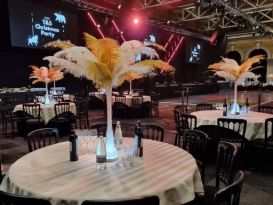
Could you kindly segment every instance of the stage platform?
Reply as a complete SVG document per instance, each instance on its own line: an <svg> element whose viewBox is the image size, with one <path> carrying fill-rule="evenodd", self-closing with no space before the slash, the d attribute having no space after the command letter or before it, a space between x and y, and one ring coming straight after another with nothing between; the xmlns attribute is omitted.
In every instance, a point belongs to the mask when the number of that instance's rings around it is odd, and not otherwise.
<svg viewBox="0 0 273 205"><path fill-rule="evenodd" d="M155 85L155 89L154 87L155 92L161 93L160 94L160 98L166 98L179 97L181 96L181 92L182 90L186 91L188 90L189 91L189 95L195 95L213 93L218 92L219 89L218 88L217 84L213 83L184 83L180 85L176 84L172 84L168 85L162 84Z"/></svg>

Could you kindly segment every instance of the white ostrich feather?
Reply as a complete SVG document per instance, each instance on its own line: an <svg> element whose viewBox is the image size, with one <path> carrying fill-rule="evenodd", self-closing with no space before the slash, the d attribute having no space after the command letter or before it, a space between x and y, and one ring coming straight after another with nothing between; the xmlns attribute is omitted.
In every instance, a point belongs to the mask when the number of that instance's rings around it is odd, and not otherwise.
<svg viewBox="0 0 273 205"><path fill-rule="evenodd" d="M145 45L142 49L141 54L144 54L150 57L150 58L154 58L155 57L159 58L159 56L157 52L156 53L155 49L149 47L145 47Z"/></svg>
<svg viewBox="0 0 273 205"><path fill-rule="evenodd" d="M151 66L135 64L132 65L128 67L121 70L113 77L112 82L113 86L116 87L122 84L123 82L119 80L121 76L128 72L133 72L137 74L146 75L153 75L153 69L152 71Z"/></svg>
<svg viewBox="0 0 273 205"><path fill-rule="evenodd" d="M48 56L43 58L43 60L45 60L49 61L49 66L52 67L58 67L66 72L70 73L76 77L81 78L81 77L85 77L88 78L88 75L86 74L86 70L81 66L78 64L71 62L71 61L60 58L58 58L54 56ZM90 78L89 80L91 80Z"/></svg>
<svg viewBox="0 0 273 205"><path fill-rule="evenodd" d="M221 67L220 65L220 70L225 71L231 74L236 73L239 71L240 67L236 61L232 59L224 58L223 58L221 63L220 61Z"/></svg>
<svg viewBox="0 0 273 205"><path fill-rule="evenodd" d="M214 75L216 75L225 79L225 80L229 80L232 81L236 80L235 76L227 72L223 71L217 71L217 73L216 71Z"/></svg>
<svg viewBox="0 0 273 205"><path fill-rule="evenodd" d="M48 56L44 58L44 60L48 60L51 67L54 66L58 67L66 72L68 72L72 74L76 77L85 77L91 80L93 80L91 76L89 76L89 72L88 69L90 64L96 64L96 66L100 66L103 67L103 65L99 64L99 63L96 58L87 48L83 47L71 47L58 52L53 55L55 56Z"/></svg>
<svg viewBox="0 0 273 205"><path fill-rule="evenodd" d="M136 63L136 56L144 54L151 58L155 58L153 57L159 58L159 56L155 49L148 47L144 46L144 44L140 42L135 40L131 40L131 41L124 42L119 48L120 51L122 51L121 54L119 61L117 63L114 68L114 71L117 72L125 67L127 67L135 63Z"/></svg>
<svg viewBox="0 0 273 205"><path fill-rule="evenodd" d="M119 49L122 53L125 52L123 53L130 52L136 52L136 56L140 51L141 53L141 50L144 45L142 42L135 40L129 40L131 41L127 41L123 42L119 48Z"/></svg>
<svg viewBox="0 0 273 205"><path fill-rule="evenodd" d="M246 72L242 74L241 75L238 79L237 82L237 84L241 84L248 78L252 79L256 79L260 77L251 72Z"/></svg>

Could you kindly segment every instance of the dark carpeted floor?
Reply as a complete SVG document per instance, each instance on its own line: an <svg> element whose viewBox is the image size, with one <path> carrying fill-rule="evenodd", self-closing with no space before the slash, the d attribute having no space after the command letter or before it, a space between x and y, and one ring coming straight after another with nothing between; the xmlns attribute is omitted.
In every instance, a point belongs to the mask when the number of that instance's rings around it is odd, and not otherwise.
<svg viewBox="0 0 273 205"><path fill-rule="evenodd" d="M241 205L273 205L273 172L269 173L265 176L262 176L262 174L254 169L244 171L246 175L241 197ZM125 119L127 120L120 119L124 136L133 137L133 130L137 120L141 120L144 123L151 123L161 125L165 130L165 136L164 141L173 145L175 136L175 126L173 118L173 107L181 103L181 99L176 98L174 99L165 99L160 101L160 118L130 119ZM2 155L2 160L3 162L2 169L6 172L11 164L19 158L27 153L28 153L27 143L22 137L16 136L4 136L0 133L0 152ZM194 111L195 104L200 103L219 103L223 102L225 98L231 99L233 94L229 91L223 91L218 93L213 94L190 96L189 101L190 108L189 112ZM247 92L239 92L238 97L239 101L248 98L252 109L255 109L258 101L258 92L252 91ZM91 110L89 114L91 124L102 122L105 122L105 117L102 110ZM215 170L213 165L209 165L206 172L206 183L214 183L214 174ZM267 93L263 93L262 98L262 103L273 105L273 95L272 91ZM61 140L67 140L66 136Z"/></svg>

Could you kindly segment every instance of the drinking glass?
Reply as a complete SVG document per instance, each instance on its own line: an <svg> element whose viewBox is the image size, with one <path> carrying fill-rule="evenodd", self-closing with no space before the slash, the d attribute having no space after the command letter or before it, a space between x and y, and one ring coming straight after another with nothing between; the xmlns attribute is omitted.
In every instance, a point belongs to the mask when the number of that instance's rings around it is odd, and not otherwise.
<svg viewBox="0 0 273 205"><path fill-rule="evenodd" d="M89 153L95 153L96 151L96 143L98 138L98 134L96 129L91 129L90 131L89 129L89 134L88 138L89 136L88 147Z"/></svg>

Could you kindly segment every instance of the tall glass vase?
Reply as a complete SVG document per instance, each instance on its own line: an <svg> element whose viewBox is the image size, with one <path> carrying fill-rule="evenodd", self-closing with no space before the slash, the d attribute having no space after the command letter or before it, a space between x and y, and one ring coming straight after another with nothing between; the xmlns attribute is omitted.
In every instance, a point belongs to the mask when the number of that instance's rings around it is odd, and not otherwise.
<svg viewBox="0 0 273 205"><path fill-rule="evenodd" d="M238 85L237 81L234 81L234 97L233 102L231 106L230 114L235 115L235 114L239 115L240 113L240 109L239 105L237 101L237 89Z"/></svg>
<svg viewBox="0 0 273 205"><path fill-rule="evenodd" d="M44 103L45 105L49 105L50 103L49 95L48 90L48 82L45 82L46 93Z"/></svg>
<svg viewBox="0 0 273 205"><path fill-rule="evenodd" d="M132 80L129 81L129 87L130 85L129 90L129 95L133 95L132 84Z"/></svg>
<svg viewBox="0 0 273 205"><path fill-rule="evenodd" d="M107 161L114 161L117 159L118 155L117 150L114 143L113 129L112 124L112 86L110 86L106 88L106 92L107 118L107 122L106 139L106 155Z"/></svg>

